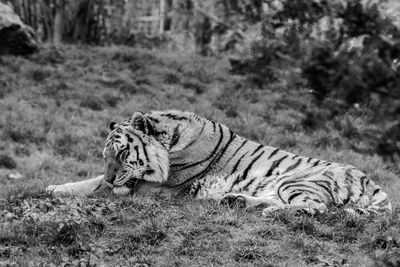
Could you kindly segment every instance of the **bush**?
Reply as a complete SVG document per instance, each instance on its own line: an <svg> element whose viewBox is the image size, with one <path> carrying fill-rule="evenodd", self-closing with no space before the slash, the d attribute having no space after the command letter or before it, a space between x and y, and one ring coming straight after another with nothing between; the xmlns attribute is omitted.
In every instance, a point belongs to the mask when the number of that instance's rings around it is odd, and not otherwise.
<svg viewBox="0 0 400 267"><path fill-rule="evenodd" d="M326 113L331 117L342 114L355 105L363 109L373 108L375 121L384 122L395 121L400 114L400 69L398 65L400 57L400 29L396 28L391 20L382 13L379 4L359 0L353 1L331 1L303 0L283 1L267 1L271 12L264 14L262 32L264 38L253 43L249 53L238 59L231 60L232 71L236 74L245 74L259 87L264 88L276 80L287 81L290 73L300 72L302 81L298 84L306 84L320 108L328 110L335 106L334 111ZM383 139L378 148L381 152L386 151L400 151L400 146L389 147ZM308 120L307 126L319 124ZM400 138L391 143L400 143ZM327 117L321 119L327 121Z"/></svg>
<svg viewBox="0 0 400 267"><path fill-rule="evenodd" d="M88 108L95 111L102 111L105 105L104 101L100 98L96 96L90 95L92 96L88 96L82 100L80 106L83 107Z"/></svg>
<svg viewBox="0 0 400 267"><path fill-rule="evenodd" d="M0 168L2 168L13 169L17 167L17 164L13 158L9 156L4 154L0 154Z"/></svg>

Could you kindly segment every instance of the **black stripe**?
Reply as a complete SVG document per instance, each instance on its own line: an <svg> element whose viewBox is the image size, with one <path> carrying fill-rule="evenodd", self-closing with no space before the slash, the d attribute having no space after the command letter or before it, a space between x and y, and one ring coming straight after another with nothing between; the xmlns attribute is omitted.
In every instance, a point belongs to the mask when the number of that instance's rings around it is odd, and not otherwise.
<svg viewBox="0 0 400 267"><path fill-rule="evenodd" d="M135 137L139 139L139 140L142 144L143 146L144 142L142 138L140 138L142 137L133 132L131 132L129 133L135 136Z"/></svg>
<svg viewBox="0 0 400 267"><path fill-rule="evenodd" d="M372 196L375 196L378 192L379 194L380 189L378 188L379 189L375 189L373 192Z"/></svg>
<svg viewBox="0 0 400 267"><path fill-rule="evenodd" d="M158 123L161 121L159 119L147 116L147 119L153 121L154 123Z"/></svg>
<svg viewBox="0 0 400 267"><path fill-rule="evenodd" d="M175 120L188 120L188 118L183 116L180 116L172 114L161 114L160 116L169 118Z"/></svg>
<svg viewBox="0 0 400 267"><path fill-rule="evenodd" d="M248 190L248 187L255 182L258 177L256 176L251 179L250 180L243 188L243 190Z"/></svg>
<svg viewBox="0 0 400 267"><path fill-rule="evenodd" d="M218 162L223 156L228 148L235 137L235 135L230 129L229 132L230 136L228 141L224 147L219 153L217 157L215 158L214 163Z"/></svg>
<svg viewBox="0 0 400 267"><path fill-rule="evenodd" d="M98 183L100 184L92 191L95 192L102 186L102 183Z"/></svg>
<svg viewBox="0 0 400 267"><path fill-rule="evenodd" d="M200 173L195 176L202 175L208 172L213 165L220 160L223 155L226 151L230 144L233 140L235 138L235 134L230 130L229 129L230 136L228 141L225 145L223 149L222 148L206 168ZM223 129L221 125L219 123L220 131L221 135L223 135ZM190 179L192 179L191 177Z"/></svg>
<svg viewBox="0 0 400 267"><path fill-rule="evenodd" d="M348 193L346 199L344 199L342 204L344 207L348 202L349 204L350 198L351 200L351 195L349 194ZM342 205L337 205L340 207Z"/></svg>
<svg viewBox="0 0 400 267"><path fill-rule="evenodd" d="M195 143L199 140L202 133L205 127L206 123L203 122L203 125L198 135L198 138L194 139L193 141L188 144L183 148L181 149L184 150L186 149Z"/></svg>
<svg viewBox="0 0 400 267"><path fill-rule="evenodd" d="M300 182L301 183L292 181L291 180L292 184L286 184L286 186L284 189L281 185L278 189L277 192L278 192L278 196L283 200L281 194L288 190L292 190L291 191L290 193L299 192L303 193L303 194L307 192L308 193L321 198L318 193L320 192L316 191L316 188Z"/></svg>
<svg viewBox="0 0 400 267"><path fill-rule="evenodd" d="M292 179L285 181L281 183L278 190L283 190L283 191L287 190L290 186L297 185L305 185L306 180L295 180Z"/></svg>
<svg viewBox="0 0 400 267"><path fill-rule="evenodd" d="M269 155L268 159L270 159L281 149L276 149Z"/></svg>
<svg viewBox="0 0 400 267"><path fill-rule="evenodd" d="M287 155L273 162L271 166L266 175L266 177L267 177L271 176L274 169L276 169L283 160L289 156Z"/></svg>
<svg viewBox="0 0 400 267"><path fill-rule="evenodd" d="M197 188L196 186L195 190L192 195L193 195L194 198L200 190L201 189L201 185L197 185Z"/></svg>
<svg viewBox="0 0 400 267"><path fill-rule="evenodd" d="M313 167L317 166L320 161L321 160L316 160L318 161L314 162L313 166L312 164Z"/></svg>
<svg viewBox="0 0 400 267"><path fill-rule="evenodd" d="M252 153L250 156L252 156L257 153L260 149L264 147L264 146L260 144Z"/></svg>
<svg viewBox="0 0 400 267"><path fill-rule="evenodd" d="M301 158L297 160L296 163L295 163L287 168L283 173L289 172L290 171L294 169L298 166L299 166L302 160Z"/></svg>
<svg viewBox="0 0 400 267"><path fill-rule="evenodd" d="M171 140L170 145L170 149L175 146L178 142L180 137L179 129L179 125L175 127L174 130Z"/></svg>
<svg viewBox="0 0 400 267"><path fill-rule="evenodd" d="M204 176L211 168L214 164L222 155L222 149L218 154L218 155L214 157L205 169L199 173L195 175L178 185L176 186L180 186L183 184L187 183L192 180L196 178ZM220 131L221 136L223 136L223 130L221 125L219 124L218 124ZM231 136L230 140L234 138L235 136L235 134L231 131L230 130ZM228 141L226 146L229 145L230 142ZM215 150L214 150L212 154L216 153L215 152ZM218 146L217 145L216 149L219 147L219 143Z"/></svg>
<svg viewBox="0 0 400 267"><path fill-rule="evenodd" d="M338 183L336 179L334 182L334 188L333 189L334 193L338 195L339 193L340 188Z"/></svg>
<svg viewBox="0 0 400 267"><path fill-rule="evenodd" d="M312 172L308 172L300 176L296 176L294 177L293 178L294 174L284 175L279 176L276 182L278 185L281 181L285 180L287 181L283 182L284 183L285 183L289 181L298 181L302 179L308 179L308 178L317 174L320 173L320 170L319 170Z"/></svg>
<svg viewBox="0 0 400 267"><path fill-rule="evenodd" d="M215 154L215 153L218 149L223 139L223 134L222 127L223 126L219 125L220 135L217 145L216 145L211 153L206 158L196 162L189 164L185 163L183 164L179 164L171 165L172 168L183 167L177 171L181 171L183 170L200 164L206 162L212 158Z"/></svg>
<svg viewBox="0 0 400 267"><path fill-rule="evenodd" d="M333 197L332 190L329 188L330 184L330 183L326 181L312 181L320 187L324 189L328 193L332 200L332 203L336 203L334 196ZM323 183L327 183L327 185L323 185Z"/></svg>
<svg viewBox="0 0 400 267"><path fill-rule="evenodd" d="M213 133L215 133L216 129L216 123L213 121L211 121L211 122L213 126Z"/></svg>
<svg viewBox="0 0 400 267"><path fill-rule="evenodd" d="M116 159L121 159L122 152L123 154L126 149L121 149L123 150L119 150L116 155ZM130 144L128 144L127 149L129 145Z"/></svg>
<svg viewBox="0 0 400 267"><path fill-rule="evenodd" d="M145 157L147 161L148 163L149 161L149 159L148 154L146 149L146 145L142 138L138 135L134 133L131 132L131 134L132 134L138 138L142 146L142 149L144 153ZM138 157L139 159L139 156Z"/></svg>
<svg viewBox="0 0 400 267"><path fill-rule="evenodd" d="M231 186L229 190L226 192L231 192L234 186L245 179L245 178L242 174L238 174L240 175L237 175L235 180L233 181L232 182Z"/></svg>
<svg viewBox="0 0 400 267"><path fill-rule="evenodd" d="M307 163L308 163L314 158L309 157L307 161Z"/></svg>
<svg viewBox="0 0 400 267"><path fill-rule="evenodd" d="M300 188L298 187L294 189L293 188L291 193L290 191L290 194L294 194L298 192L302 194L308 193L314 196L320 197L317 193L312 190L306 189L305 187L309 188L313 189L310 187L305 186L302 188ZM288 204L290 204L289 201L284 201L284 200L281 194L283 193L281 189L278 189L278 195L282 200ZM297 185L291 185L294 186L299 186ZM307 197L303 198L306 199Z"/></svg>
<svg viewBox="0 0 400 267"><path fill-rule="evenodd" d="M298 157L299 157L299 155L295 155L291 158L294 159Z"/></svg>
<svg viewBox="0 0 400 267"><path fill-rule="evenodd" d="M276 182L275 179L268 179L267 181L263 181L263 183L260 183L256 188L252 194L252 196L255 196L256 194L257 193L264 190L265 187L272 182Z"/></svg>
<svg viewBox="0 0 400 267"><path fill-rule="evenodd" d="M139 152L138 145L135 145L134 148L136 152L136 158L138 161L139 157Z"/></svg>
<svg viewBox="0 0 400 267"><path fill-rule="evenodd" d="M126 137L129 143L131 143L135 140L128 134L125 134Z"/></svg>
<svg viewBox="0 0 400 267"><path fill-rule="evenodd" d="M228 141L225 145L223 149L220 150L217 154L212 160L208 166L202 171L202 173L207 172L212 166L213 165L220 160L235 137L234 133L230 130L229 129L230 136ZM223 134L223 130L221 126L222 125L219 125L221 133L221 135Z"/></svg>
<svg viewBox="0 0 400 267"><path fill-rule="evenodd" d="M296 197L304 193L302 192L298 192L293 194L288 198L287 202L288 200L288 204L291 204L291 201Z"/></svg>
<svg viewBox="0 0 400 267"><path fill-rule="evenodd" d="M234 166L233 171L232 169L231 175L235 173L236 172L239 165L241 161L246 155L248 152L247 152L242 155Z"/></svg>
<svg viewBox="0 0 400 267"><path fill-rule="evenodd" d="M262 151L258 156L254 158L250 164L249 164L245 170L244 169L243 175L245 178L246 180L248 173L254 164L265 152L266 151Z"/></svg>
<svg viewBox="0 0 400 267"><path fill-rule="evenodd" d="M238 152L248 141L246 140L245 139L242 143L237 149L234 153L227 161L228 162L234 157L235 157Z"/></svg>
<svg viewBox="0 0 400 267"><path fill-rule="evenodd" d="M142 146L143 144L142 149L143 151L147 162L149 162L150 161L148 155L146 148L146 146L143 142Z"/></svg>

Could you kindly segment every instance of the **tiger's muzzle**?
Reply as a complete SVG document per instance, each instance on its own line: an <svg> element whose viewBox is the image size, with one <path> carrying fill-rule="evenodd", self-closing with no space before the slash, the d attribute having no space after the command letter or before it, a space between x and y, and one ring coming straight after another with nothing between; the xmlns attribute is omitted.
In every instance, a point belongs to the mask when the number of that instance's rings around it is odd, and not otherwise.
<svg viewBox="0 0 400 267"><path fill-rule="evenodd" d="M116 174L119 169L119 165L116 159L115 152L113 151L109 151L106 153L105 164L104 177L106 182L108 186L113 187L114 180L116 179Z"/></svg>

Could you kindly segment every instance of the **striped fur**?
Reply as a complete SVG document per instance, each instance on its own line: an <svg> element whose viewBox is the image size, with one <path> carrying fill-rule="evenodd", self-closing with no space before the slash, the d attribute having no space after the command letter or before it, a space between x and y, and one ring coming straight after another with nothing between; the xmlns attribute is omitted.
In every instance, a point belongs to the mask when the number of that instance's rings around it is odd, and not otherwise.
<svg viewBox="0 0 400 267"><path fill-rule="evenodd" d="M115 162L115 153L109 153L112 149L118 154L127 143L125 138L122 146L115 140L120 140L115 135L119 130L142 134L141 138L147 136L153 143L159 143L158 148L167 152L170 166L168 177L164 176L161 178L132 176L131 178L139 178L150 181L162 182L166 188L175 189L189 188L194 197L241 202L247 207L262 205L266 206L264 213L283 208L301 209L311 213L326 210L329 206L343 207L351 211L357 210L364 211L391 211L391 205L386 194L361 171L353 166L326 161L297 155L272 147L262 145L239 136L233 132L226 126L198 116L192 113L177 111L158 111L145 114L136 112L130 120L117 125L109 136L104 152L106 161ZM129 179L129 175L115 175L122 178L118 179L113 178L113 171L105 172L105 179L110 183L120 186ZM144 142L142 147L149 148L152 147ZM112 170L121 170L116 164ZM131 170L136 170L137 166L133 166Z"/></svg>

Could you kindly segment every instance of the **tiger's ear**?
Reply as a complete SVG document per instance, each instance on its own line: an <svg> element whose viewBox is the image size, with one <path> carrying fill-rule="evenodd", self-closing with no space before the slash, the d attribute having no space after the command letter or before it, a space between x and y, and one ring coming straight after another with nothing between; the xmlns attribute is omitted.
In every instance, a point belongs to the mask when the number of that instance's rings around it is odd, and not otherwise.
<svg viewBox="0 0 400 267"><path fill-rule="evenodd" d="M146 134L151 135L154 133L154 129L151 123L150 122L142 112L135 112L132 116L131 123L134 128L134 129L139 130L145 133Z"/></svg>
<svg viewBox="0 0 400 267"><path fill-rule="evenodd" d="M113 121L112 120L109 124L109 126L108 126L111 131L115 129L117 124L117 123Z"/></svg>

